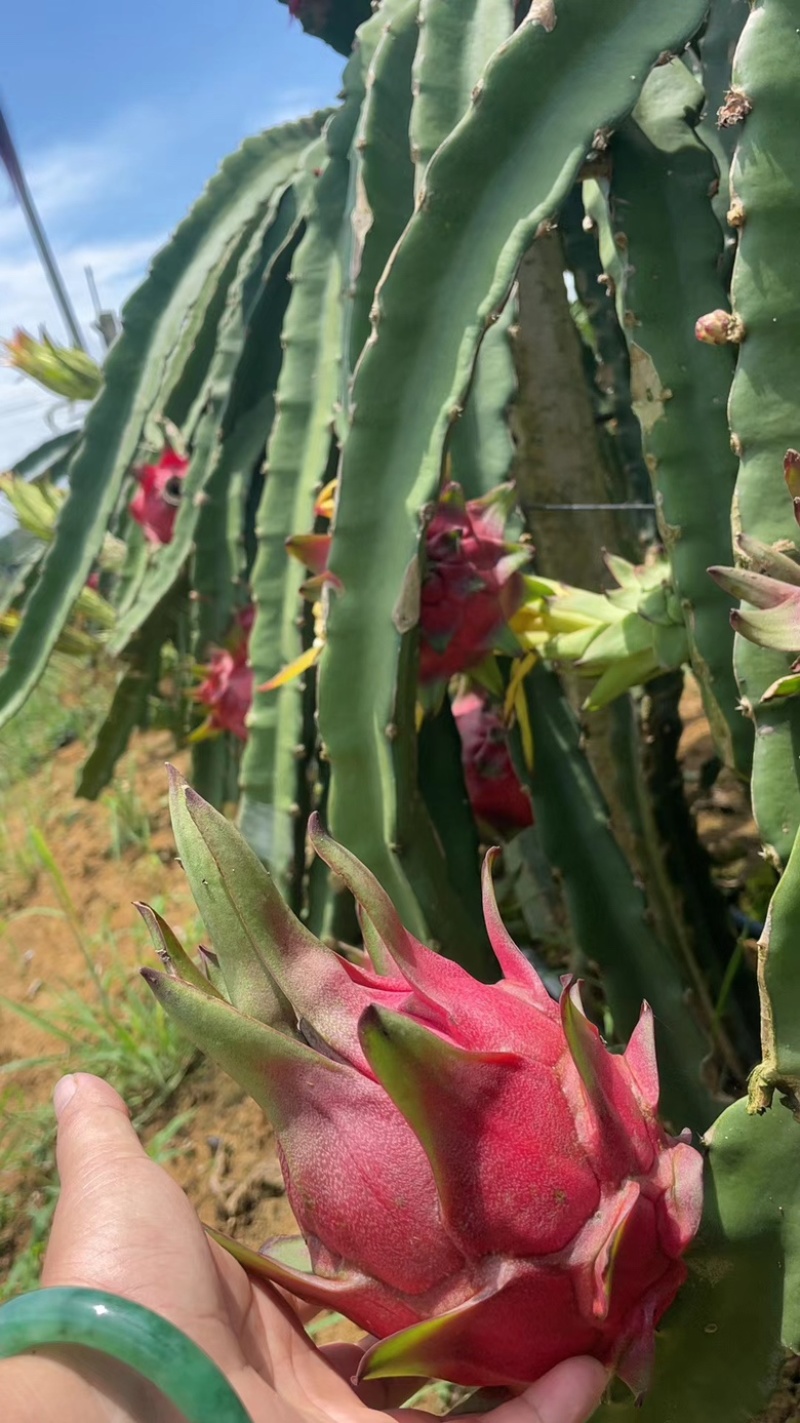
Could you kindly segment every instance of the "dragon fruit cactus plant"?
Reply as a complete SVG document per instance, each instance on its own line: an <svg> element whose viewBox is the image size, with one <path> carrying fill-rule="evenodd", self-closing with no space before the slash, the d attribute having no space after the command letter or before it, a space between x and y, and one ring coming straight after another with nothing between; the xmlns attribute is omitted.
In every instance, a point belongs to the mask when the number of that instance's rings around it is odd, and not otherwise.
<svg viewBox="0 0 800 1423"><path fill-rule="evenodd" d="M356 897L366 948L353 962L322 945L290 912L263 867L229 823L172 773L171 809L179 853L207 927L220 968L209 982L151 910L146 912L166 971L142 971L165 1009L255 1097L275 1126L287 1190L304 1239L272 1243L260 1256L224 1241L247 1265L307 1300L333 1305L378 1338L360 1365L363 1376L427 1375L476 1386L525 1384L574 1354L593 1354L639 1394L648 1388L656 1326L686 1277L682 1255L699 1228L702 1159L685 1137L668 1137L657 1118L658 1086L651 1013L646 1005L624 1054L612 1055L584 1013L576 984L567 984L557 1004L505 930L494 899L490 854L483 869L485 922L503 978L489 987L426 947L404 928L393 905L369 871L313 821L309 831L314 849Z"/></svg>

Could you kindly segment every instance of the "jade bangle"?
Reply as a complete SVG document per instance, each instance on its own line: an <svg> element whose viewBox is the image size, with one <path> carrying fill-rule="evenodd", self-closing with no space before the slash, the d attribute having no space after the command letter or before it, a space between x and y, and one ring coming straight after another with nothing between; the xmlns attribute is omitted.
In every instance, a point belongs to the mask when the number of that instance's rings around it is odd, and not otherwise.
<svg viewBox="0 0 800 1423"><path fill-rule="evenodd" d="M167 1320L138 1304L105 1292L86 1288L61 1287L36 1291L19 1297L0 1307L0 1360L52 1345L79 1345L120 1360L152 1383L184 1414L189 1423L251 1423L251 1419L233 1389L209 1356Z"/></svg>

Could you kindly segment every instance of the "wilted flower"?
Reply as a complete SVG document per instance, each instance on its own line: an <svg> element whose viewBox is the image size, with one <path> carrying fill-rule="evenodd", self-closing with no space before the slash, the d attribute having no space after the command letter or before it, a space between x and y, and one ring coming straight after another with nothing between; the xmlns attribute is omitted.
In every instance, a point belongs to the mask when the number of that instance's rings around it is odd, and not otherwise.
<svg viewBox="0 0 800 1423"><path fill-rule="evenodd" d="M189 469L189 460L181 456L171 449L167 449L157 464L145 466L137 472L139 488L129 506L130 515L142 528L148 541L157 545L169 544L173 536L175 520L182 492L182 484Z"/></svg>

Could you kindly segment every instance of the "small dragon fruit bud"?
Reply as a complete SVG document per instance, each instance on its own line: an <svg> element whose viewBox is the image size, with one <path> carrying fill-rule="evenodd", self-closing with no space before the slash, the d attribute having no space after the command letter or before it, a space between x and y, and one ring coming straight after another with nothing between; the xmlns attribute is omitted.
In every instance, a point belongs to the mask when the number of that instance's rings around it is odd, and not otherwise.
<svg viewBox="0 0 800 1423"><path fill-rule="evenodd" d="M767 648L797 655L800 650L800 586L760 572L740 568L712 567L707 572L724 591L750 605L747 609L734 609L729 618L735 630L750 641Z"/></svg>
<svg viewBox="0 0 800 1423"><path fill-rule="evenodd" d="M28 375L44 388L71 401L91 401L99 392L103 379L102 370L95 360L83 350L59 346L45 334L39 342L23 329L17 329L11 339L0 342L4 349L4 363Z"/></svg>
<svg viewBox="0 0 800 1423"><path fill-rule="evenodd" d="M142 528L148 541L156 545L170 544L173 536L175 520L182 492L182 483L188 471L189 461L172 450L167 450L157 465L145 466L137 472L139 488L129 506L130 515Z"/></svg>
<svg viewBox="0 0 800 1423"><path fill-rule="evenodd" d="M178 850L220 964L210 983L165 928L156 924L153 938L166 971L143 971L158 999L195 1043L210 1053L268 1112L278 1139L288 1196L304 1239L271 1243L259 1254L213 1233L249 1269L306 1300L341 1311L377 1339L359 1364L361 1378L419 1374L477 1387L525 1385L573 1355L592 1354L640 1394L647 1388L656 1327L687 1276L682 1256L700 1224L702 1160L686 1138L668 1136L657 1118L658 1082L651 1011L646 1006L624 1054L611 1054L582 1010L577 985L569 985L556 1005L501 923L492 887L490 855L484 870L484 914L502 979L485 985L413 937L370 872L312 820L312 847L357 901L366 951L353 963L320 942L290 911L264 867L236 829L172 773L171 808Z"/></svg>
<svg viewBox="0 0 800 1423"><path fill-rule="evenodd" d="M695 324L695 338L704 343L716 345L723 345L727 343L739 344L744 339L745 331L740 317L721 308L700 317Z"/></svg>
<svg viewBox="0 0 800 1423"><path fill-rule="evenodd" d="M492 651L497 638L525 600L526 588L520 569L530 559L527 551L504 541L505 512L502 506L504 489L497 497L466 502L460 487L453 482L445 488L426 532L426 568L422 587L420 619L420 680L423 685L447 681L451 676L479 665Z"/></svg>
<svg viewBox="0 0 800 1423"><path fill-rule="evenodd" d="M482 695L471 692L456 698L452 708L462 744L462 756L467 792L476 819L502 834L524 829L533 824L533 814L530 800L520 782L513 765L508 745L506 730L500 715Z"/></svg>

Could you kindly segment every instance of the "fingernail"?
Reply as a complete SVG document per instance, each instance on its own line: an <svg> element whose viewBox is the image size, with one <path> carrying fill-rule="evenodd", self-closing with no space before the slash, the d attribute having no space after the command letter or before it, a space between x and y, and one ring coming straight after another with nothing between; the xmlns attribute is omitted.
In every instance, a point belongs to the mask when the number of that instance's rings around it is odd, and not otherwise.
<svg viewBox="0 0 800 1423"><path fill-rule="evenodd" d="M66 1075L57 1082L53 1095L53 1101L56 1118L59 1119L67 1106L72 1099L77 1089L77 1079L72 1075Z"/></svg>

